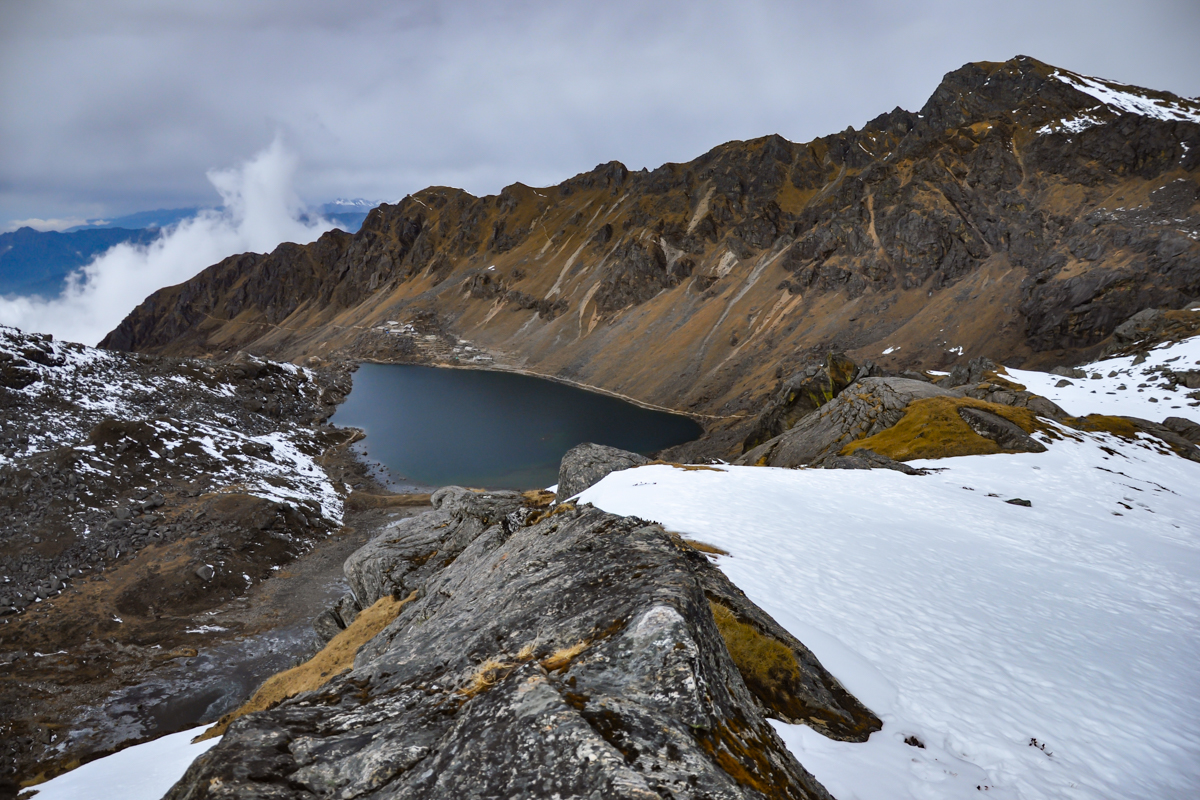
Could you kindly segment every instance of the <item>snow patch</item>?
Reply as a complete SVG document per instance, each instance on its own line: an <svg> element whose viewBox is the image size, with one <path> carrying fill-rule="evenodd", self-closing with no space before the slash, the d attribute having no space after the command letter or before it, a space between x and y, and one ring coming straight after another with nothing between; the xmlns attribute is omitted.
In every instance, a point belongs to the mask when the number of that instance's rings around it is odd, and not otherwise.
<svg viewBox="0 0 1200 800"><path fill-rule="evenodd" d="M1181 121L1200 122L1200 108L1179 98L1174 99L1152 97L1141 93L1139 88L1057 70L1051 76L1093 97L1109 107L1124 113L1131 113L1166 121Z"/></svg>
<svg viewBox="0 0 1200 800"><path fill-rule="evenodd" d="M220 742L219 737L194 744L190 740L204 731L207 726L202 726L128 748L109 756L88 763L35 787L37 800L110 800L115 797L124 800L159 800L183 775L194 759Z"/></svg>
<svg viewBox="0 0 1200 800"><path fill-rule="evenodd" d="M1200 336L1174 343L1164 343L1149 351L1143 363L1134 365L1135 356L1115 357L1079 367L1089 377L1071 378L1043 372L1006 368L1007 375L1030 391L1050 399L1072 415L1080 416L1092 413L1133 416L1158 422L1169 416L1181 416L1200 422L1200 396L1193 397L1197 392L1172 381L1165 370L1176 372L1200 371Z"/></svg>

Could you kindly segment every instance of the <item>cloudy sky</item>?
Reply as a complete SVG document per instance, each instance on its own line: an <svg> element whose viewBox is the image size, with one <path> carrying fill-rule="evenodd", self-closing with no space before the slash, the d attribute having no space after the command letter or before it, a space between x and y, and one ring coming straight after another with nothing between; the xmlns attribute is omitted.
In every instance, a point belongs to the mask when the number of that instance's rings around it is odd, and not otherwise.
<svg viewBox="0 0 1200 800"><path fill-rule="evenodd" d="M1014 0L1004 2L782 0L603 2L357 0L207 0L201 3L154 0L3 0L0 4L0 230L9 220L111 216L139 210L220 202L205 172L241 164L279 138L298 159L295 184L303 200L319 203L340 195L393 200L427 185L448 183L482 195L513 182L547 185L614 158L635 169L694 158L718 143L776 132L798 142L860 124L893 106L917 109L946 72L972 60L1002 60L1022 53L1077 71L1192 96L1200 95L1200 4L1194 0Z"/></svg>

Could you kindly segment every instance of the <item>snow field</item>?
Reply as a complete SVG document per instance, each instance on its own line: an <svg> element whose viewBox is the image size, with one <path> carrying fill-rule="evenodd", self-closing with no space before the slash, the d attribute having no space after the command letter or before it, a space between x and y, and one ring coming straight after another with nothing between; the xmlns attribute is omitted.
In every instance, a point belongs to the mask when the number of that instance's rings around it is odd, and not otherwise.
<svg viewBox="0 0 1200 800"><path fill-rule="evenodd" d="M1062 798L1186 797L1200 794L1200 569L1200 465L1101 433L1049 443L1048 453L982 456L913 463L941 471L920 477L890 471L789 470L730 466L717 473L651 465L610 475L579 498L611 512L637 515L733 553L719 564L739 587L815 652L824 665L885 722L866 744L833 742L804 726L775 725L798 759L840 800L979 797ZM1030 508L1004 503L1015 496L1033 501ZM919 738L924 749L903 744L910 735Z"/></svg>
<svg viewBox="0 0 1200 800"><path fill-rule="evenodd" d="M1186 396L1193 391L1181 386L1169 389L1159 370L1165 367L1177 372L1200 370L1200 337L1195 337L1176 343L1165 343L1149 351L1143 364L1134 365L1134 356L1118 357L1092 363L1079 368L1089 374L1087 378L1067 378L1049 373L1006 368L1006 372L1015 382L1025 385L1028 390L1052 400L1069 413L1077 416L1093 413L1133 416L1158 422L1169 416L1182 416L1200 423L1200 401ZM1057 386L1065 380L1067 385Z"/></svg>
<svg viewBox="0 0 1200 800"><path fill-rule="evenodd" d="M219 738L192 744L191 739L204 731L206 725L191 730L173 734L123 750L110 756L86 764L36 787L35 800L159 800L184 773L194 759L218 743Z"/></svg>

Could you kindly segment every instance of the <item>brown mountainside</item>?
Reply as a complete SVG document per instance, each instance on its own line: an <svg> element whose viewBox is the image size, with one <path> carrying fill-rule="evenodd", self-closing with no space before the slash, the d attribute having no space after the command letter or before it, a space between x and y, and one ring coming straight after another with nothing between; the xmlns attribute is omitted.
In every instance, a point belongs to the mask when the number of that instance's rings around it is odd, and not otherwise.
<svg viewBox="0 0 1200 800"><path fill-rule="evenodd" d="M919 114L896 109L854 129L799 145L776 136L721 145L692 162L633 173L614 161L544 190L516 184L483 199L456 189L433 187L372 211L358 234L331 231L309 246L283 244L272 253L236 255L148 298L101 343L110 348L172 354L198 354L245 350L282 359L313 357L470 364L547 374L703 416L750 414L784 373L831 348L893 368L944 367L982 354L1011 364L1042 366L1081 361L1097 352L1116 326L1143 307L1179 307L1200 295L1200 102L1095 80L1020 56L1006 63L971 63L947 75Z"/></svg>

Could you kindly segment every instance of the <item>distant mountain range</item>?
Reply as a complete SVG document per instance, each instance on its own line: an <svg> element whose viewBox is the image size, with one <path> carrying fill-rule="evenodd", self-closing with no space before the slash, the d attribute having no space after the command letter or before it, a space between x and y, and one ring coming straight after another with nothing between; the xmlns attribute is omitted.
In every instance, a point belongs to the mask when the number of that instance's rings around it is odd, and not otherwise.
<svg viewBox="0 0 1200 800"><path fill-rule="evenodd" d="M205 209L190 207L139 212L110 219L97 219L61 232L50 231L42 232L26 227L0 235L0 295L37 295L51 297L60 294L69 274L91 262L96 256L121 243L147 244L160 236L162 229L194 216ZM367 214L379 202L362 199L339 199L316 208L314 213L334 222L344 231L357 232Z"/></svg>

